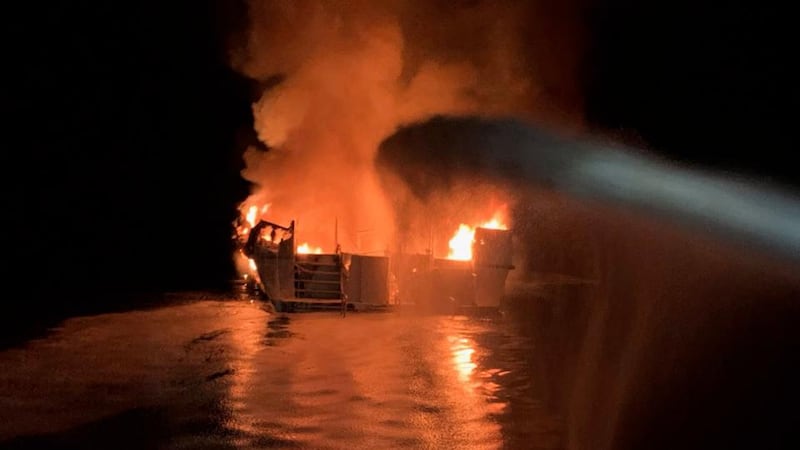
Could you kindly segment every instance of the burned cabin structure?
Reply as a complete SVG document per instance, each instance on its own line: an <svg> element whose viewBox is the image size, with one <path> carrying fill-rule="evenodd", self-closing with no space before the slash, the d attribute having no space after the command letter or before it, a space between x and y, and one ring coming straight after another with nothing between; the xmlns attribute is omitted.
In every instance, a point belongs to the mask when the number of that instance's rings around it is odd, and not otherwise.
<svg viewBox="0 0 800 450"><path fill-rule="evenodd" d="M262 220L252 229L242 250L256 264L259 290L278 310L287 311L339 308L343 311L350 310L385 309L394 306L410 306L436 311L451 311L455 308L500 308L508 274L514 267L512 263L512 237L510 231L476 227L471 260L454 260L434 257L431 253L417 254L398 253L383 256L367 255L337 251L333 253L298 253L295 237L295 221L286 226Z"/></svg>

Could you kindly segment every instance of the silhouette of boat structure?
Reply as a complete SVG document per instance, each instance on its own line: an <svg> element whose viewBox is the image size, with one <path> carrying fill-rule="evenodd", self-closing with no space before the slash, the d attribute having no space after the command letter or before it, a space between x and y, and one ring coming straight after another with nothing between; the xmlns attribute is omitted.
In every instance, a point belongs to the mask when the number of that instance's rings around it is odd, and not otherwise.
<svg viewBox="0 0 800 450"><path fill-rule="evenodd" d="M295 221L286 226L263 220L253 227L243 248L244 254L254 261L257 270L259 291L280 311L327 309L355 310L386 309L395 306L411 306L436 311L450 311L467 308L496 309L501 305L508 273L513 269L511 231L476 227L473 245L473 259L465 261L435 258L430 254L399 254L380 256L343 252L339 249L333 253L298 253L295 238Z"/></svg>

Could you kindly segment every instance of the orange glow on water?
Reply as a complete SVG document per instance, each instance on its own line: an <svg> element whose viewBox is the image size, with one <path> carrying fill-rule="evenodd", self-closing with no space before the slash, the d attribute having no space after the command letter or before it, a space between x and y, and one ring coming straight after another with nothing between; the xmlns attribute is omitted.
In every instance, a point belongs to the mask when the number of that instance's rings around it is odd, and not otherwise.
<svg viewBox="0 0 800 450"><path fill-rule="evenodd" d="M451 347L453 362L461 381L469 381L477 365L473 361L473 355L475 351L470 344L469 340L465 338L458 338L452 342Z"/></svg>

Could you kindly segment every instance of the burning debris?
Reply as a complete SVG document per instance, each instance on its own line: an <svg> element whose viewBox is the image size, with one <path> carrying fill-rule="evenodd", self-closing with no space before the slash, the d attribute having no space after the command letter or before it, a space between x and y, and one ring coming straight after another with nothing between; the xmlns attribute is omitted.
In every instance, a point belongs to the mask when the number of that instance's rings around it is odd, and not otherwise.
<svg viewBox="0 0 800 450"><path fill-rule="evenodd" d="M379 144L400 126L441 114L528 114L537 91L528 68L521 65L516 53L521 34L526 32L534 8L517 2L470 2L453 9L448 5L422 1L380 2L335 2L300 0L291 2L260 1L248 3L250 26L240 47L234 49L231 63L237 70L266 87L253 104L254 130L263 145L246 150L243 177L254 184L250 197L243 202L237 234L242 240L257 222L268 215L271 221L286 224L295 220L303 235L295 252L317 253L334 252L337 244L356 253L377 255L395 252L402 227L374 163ZM467 216L455 215L472 229L479 225ZM465 233L460 247L469 249L470 236ZM481 208L481 201L476 201L472 207ZM459 253L459 258L468 259L467 253Z"/></svg>
<svg viewBox="0 0 800 450"><path fill-rule="evenodd" d="M399 254L377 256L343 252L337 247L336 253L323 253L319 248L311 250L307 244L297 246L295 242L295 222L285 226L262 220L251 228L241 251L256 267L259 289L280 309L294 309L299 305L305 307L339 306L345 311L349 304L354 308L377 307L406 304L437 308L470 307L498 307L502 298L507 274L514 267L511 263L512 248L510 231L504 228L497 219L485 223L493 228L480 226L473 228L462 224L450 244L457 241L460 247L445 258L437 258L433 253Z"/></svg>
<svg viewBox="0 0 800 450"><path fill-rule="evenodd" d="M472 260L472 246L475 239L475 233L477 228L503 230L507 230L508 228L504 220L501 216L504 213L501 211L496 213L492 219L476 227L471 227L465 224L460 224L458 229L449 242L449 252L447 258L455 260Z"/></svg>
<svg viewBox="0 0 800 450"><path fill-rule="evenodd" d="M248 3L250 26L240 47L233 50L231 65L264 88L252 106L255 131L262 144L246 150L243 177L254 185L251 194L240 206L241 217L235 225L238 248L235 260L242 273L268 286L260 256L291 259L286 273L307 270L311 260L347 267L352 281L353 267L376 267L368 257L385 259L391 275L386 282L410 289L403 281L406 261L412 273L444 273L453 267L473 278L483 230L501 230L508 237L509 217L496 206L509 203L510 196L475 191L484 187L453 188L434 201L418 198L411 202L397 201L397 194L410 187L391 183L375 162L380 144L400 127L439 115L478 114L492 116L509 115L532 117L544 114L534 73L520 58L522 37L539 11L524 2L471 1L452 9L451 4L423 1L377 2L335 2L300 0L291 2L263 1ZM291 229L291 249L280 236L260 235L249 252L244 249L257 224L266 219ZM298 298L299 291L282 291L289 278L280 278L281 287L269 297ZM454 294L449 297L466 298L473 294ZM417 279L420 286L434 281ZM440 178L449 180L450 174L439 173ZM347 266L354 256L356 266ZM288 285L300 279L293 275Z"/></svg>

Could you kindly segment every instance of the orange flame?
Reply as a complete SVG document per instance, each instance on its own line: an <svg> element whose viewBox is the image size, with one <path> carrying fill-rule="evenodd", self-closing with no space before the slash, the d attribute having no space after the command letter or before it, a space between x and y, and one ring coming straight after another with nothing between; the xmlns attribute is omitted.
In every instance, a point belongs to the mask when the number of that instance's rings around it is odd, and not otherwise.
<svg viewBox="0 0 800 450"><path fill-rule="evenodd" d="M300 254L321 254L322 252L322 248L320 247L314 247L310 246L306 241L305 243L303 243L297 247L297 253Z"/></svg>
<svg viewBox="0 0 800 450"><path fill-rule="evenodd" d="M458 229L453 237L449 240L449 246L450 250L447 258L455 260L470 260L472 256L472 244L474 236L475 228L469 226L465 224L460 224Z"/></svg>
<svg viewBox="0 0 800 450"><path fill-rule="evenodd" d="M472 245L476 228L501 229L508 229L503 218L504 214L502 210L495 213L492 219L476 226L470 226L466 224L460 224L458 229L449 242L449 252L446 259L467 261L472 259Z"/></svg>
<svg viewBox="0 0 800 450"><path fill-rule="evenodd" d="M240 250L235 252L234 259L235 266L238 273L244 280L252 279L257 281L259 279L256 265L253 259L249 258Z"/></svg>
<svg viewBox="0 0 800 450"><path fill-rule="evenodd" d="M260 207L256 205L247 206L244 204L239 205L240 216L234 223L235 234L234 236L242 245L248 238L250 232L262 215L266 213L271 204L266 204ZM234 256L237 271L245 280L250 279L258 280L258 276L255 262L246 256L240 248ZM267 241L270 238L266 237Z"/></svg>
<svg viewBox="0 0 800 450"><path fill-rule="evenodd" d="M236 235L240 240L246 240L250 231L256 224L260 218L262 216L269 210L270 204L268 203L260 207L256 205L250 205L248 208L243 205L240 206L240 217L238 221L239 224L235 227Z"/></svg>
<svg viewBox="0 0 800 450"><path fill-rule="evenodd" d="M258 207L256 206L251 206L248 211L246 215L246 220L250 227L253 227L255 224L256 215L258 212Z"/></svg>

